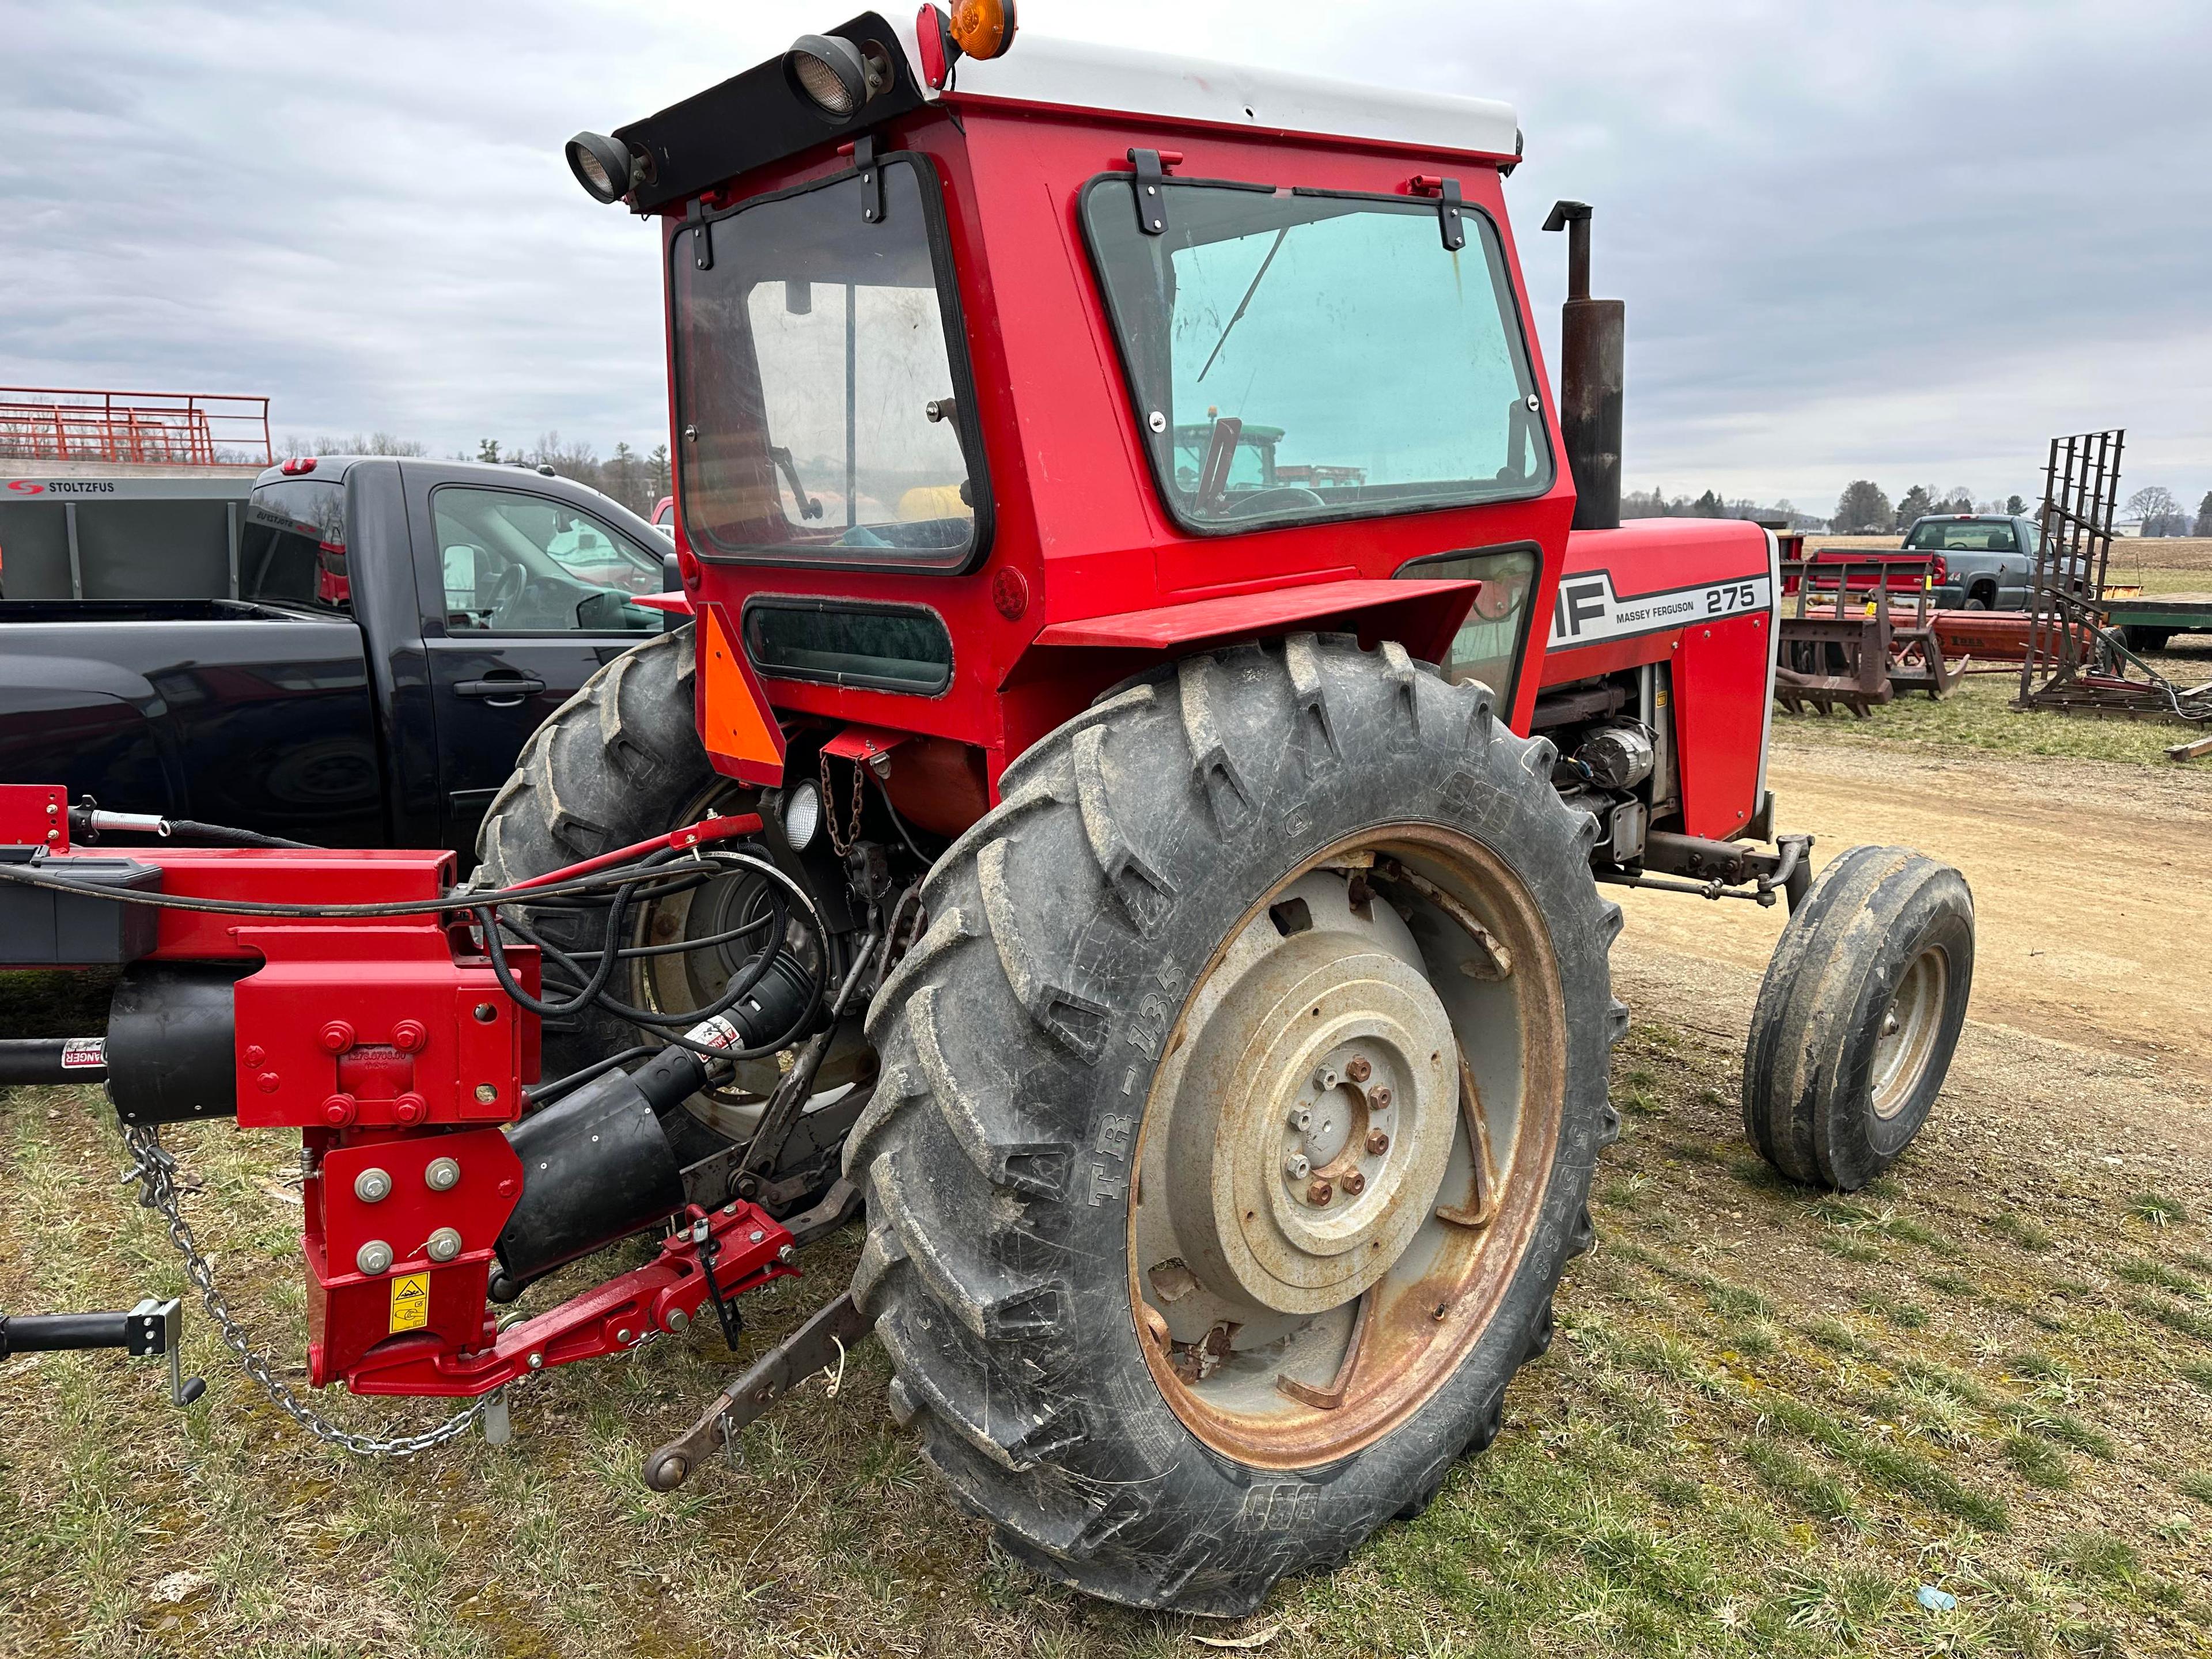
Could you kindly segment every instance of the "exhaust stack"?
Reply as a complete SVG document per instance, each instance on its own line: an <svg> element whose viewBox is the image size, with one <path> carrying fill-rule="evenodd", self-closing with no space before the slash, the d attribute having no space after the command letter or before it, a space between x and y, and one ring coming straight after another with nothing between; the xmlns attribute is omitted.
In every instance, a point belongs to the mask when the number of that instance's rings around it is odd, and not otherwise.
<svg viewBox="0 0 2212 1659"><path fill-rule="evenodd" d="M1542 229L1568 233L1569 295L1563 307L1559 405L1563 436L1577 496L1572 527L1577 530L1617 528L1620 525L1622 421L1625 374L1625 304L1622 301L1592 299L1589 293L1590 205L1564 199L1554 204Z"/></svg>

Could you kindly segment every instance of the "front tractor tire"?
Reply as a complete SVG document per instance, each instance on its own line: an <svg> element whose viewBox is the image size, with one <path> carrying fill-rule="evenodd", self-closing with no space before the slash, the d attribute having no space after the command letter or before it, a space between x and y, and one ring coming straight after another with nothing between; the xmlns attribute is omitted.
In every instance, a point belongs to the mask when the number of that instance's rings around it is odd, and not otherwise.
<svg viewBox="0 0 2212 1659"><path fill-rule="evenodd" d="M1906 848L1863 845L1833 860L1787 925L1768 966L1755 1006L1744 1067L1743 1106L1747 1130L1762 1158L1793 1182L1834 1191L1856 1191L1889 1169L1924 1126L1946 1075L1964 1024L1973 969L1974 933L1972 896L1960 872Z"/></svg>
<svg viewBox="0 0 2212 1659"><path fill-rule="evenodd" d="M929 927L876 999L868 1019L882 1081L846 1147L847 1172L866 1189L869 1231L854 1287L895 1364L890 1404L963 1505L992 1522L1016 1558L1090 1593L1127 1604L1229 1616L1249 1612L1284 1573L1335 1563L1380 1523L1425 1505L1456 1457L1496 1434L1508 1380L1548 1343L1559 1273L1592 1239L1585 1200L1597 1152L1619 1129L1607 1099L1607 1050L1627 1019L1610 994L1607 954L1621 918L1591 880L1589 820L1552 789L1553 745L1514 736L1480 685L1450 685L1395 647L1301 636L1188 659L1121 690L1027 750L1004 777L1001 804L951 848L925 885Z"/></svg>

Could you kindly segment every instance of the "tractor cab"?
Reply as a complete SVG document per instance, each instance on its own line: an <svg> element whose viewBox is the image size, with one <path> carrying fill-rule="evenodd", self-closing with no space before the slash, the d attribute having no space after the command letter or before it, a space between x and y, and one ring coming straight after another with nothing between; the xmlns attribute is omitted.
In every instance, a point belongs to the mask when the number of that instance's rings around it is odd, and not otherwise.
<svg viewBox="0 0 2212 1659"><path fill-rule="evenodd" d="M1524 724L1537 678L1519 672L1553 599L1574 492L1548 407L1501 192L1520 146L1511 109L1484 100L1370 89L982 28L965 9L896 24L867 13L665 111L569 147L586 187L664 223L679 550L692 603L781 714L881 726L974 748L992 781L1034 739L1162 649L1304 625L1395 638L1459 677L1483 678ZM1514 637L1491 614L1461 629L1482 582L1513 602ZM769 775L750 756L728 757L732 776ZM961 48L963 37L997 42L995 57Z"/></svg>

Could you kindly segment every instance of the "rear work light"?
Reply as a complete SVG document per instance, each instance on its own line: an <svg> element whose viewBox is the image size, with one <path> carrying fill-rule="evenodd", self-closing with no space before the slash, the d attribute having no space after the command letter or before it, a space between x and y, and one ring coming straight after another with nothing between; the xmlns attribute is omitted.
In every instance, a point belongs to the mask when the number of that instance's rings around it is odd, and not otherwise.
<svg viewBox="0 0 2212 1659"><path fill-rule="evenodd" d="M799 36L784 58L787 77L800 93L824 113L837 119L848 118L891 82L890 65L878 51L866 51L839 37L809 34Z"/></svg>
<svg viewBox="0 0 2212 1659"><path fill-rule="evenodd" d="M655 171L651 157L606 136L585 131L570 138L563 150L573 173L587 193L604 204L611 204L622 199L640 183L652 180Z"/></svg>

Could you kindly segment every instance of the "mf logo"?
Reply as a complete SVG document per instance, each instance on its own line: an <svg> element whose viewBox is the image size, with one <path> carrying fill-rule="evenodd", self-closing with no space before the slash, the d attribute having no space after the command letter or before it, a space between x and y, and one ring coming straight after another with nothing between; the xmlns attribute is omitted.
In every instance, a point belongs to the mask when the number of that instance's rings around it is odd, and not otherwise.
<svg viewBox="0 0 2212 1659"><path fill-rule="evenodd" d="M1547 648L1556 650L1686 627L1694 623L1771 611L1774 603L1772 577L1765 571L1728 580L1623 598L1615 592L1608 570L1569 574L1560 580Z"/></svg>

